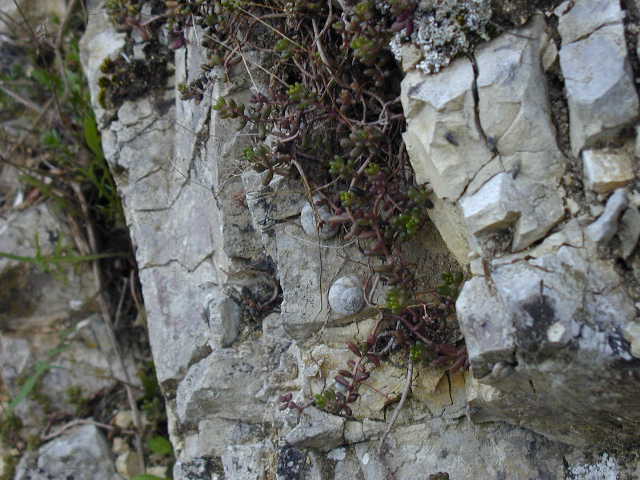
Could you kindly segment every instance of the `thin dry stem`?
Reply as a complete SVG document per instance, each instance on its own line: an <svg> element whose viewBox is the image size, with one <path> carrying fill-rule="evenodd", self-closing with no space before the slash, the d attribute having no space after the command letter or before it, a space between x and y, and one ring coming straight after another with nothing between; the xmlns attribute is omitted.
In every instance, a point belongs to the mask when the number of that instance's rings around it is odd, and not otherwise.
<svg viewBox="0 0 640 480"><path fill-rule="evenodd" d="M6 94L23 105L39 114L42 114L44 110L43 107L40 106L28 99L23 97L6 86L5 82L0 82L0 89Z"/></svg>
<svg viewBox="0 0 640 480"><path fill-rule="evenodd" d="M403 407L408 397L409 392L410 392L413 374L413 361L409 355L407 375L404 388L402 394L401 398L394 411L387 427L384 433L379 442L377 451L380 456L385 441L398 418L399 414Z"/></svg>
<svg viewBox="0 0 640 480"><path fill-rule="evenodd" d="M109 338L117 358L118 363L125 378L126 383L124 384L129 404L132 411L134 423L136 428L135 445L139 458L141 471L145 471L144 459L141 436L142 428L142 424L139 411L137 405L131 386L132 382L114 332L113 321L102 278L102 273L100 269L98 261L92 261L92 269L98 293L98 302L100 306L105 324L107 328ZM87 202L81 188L77 183L73 182L71 185L78 199L82 211L85 217L87 235L89 247L92 252L98 252L98 245Z"/></svg>
<svg viewBox="0 0 640 480"><path fill-rule="evenodd" d="M94 425L100 428L111 431L116 430L116 427L89 419L76 419L69 422L61 427L50 433L45 435L41 435L41 440L46 441L50 440L57 437L61 435L68 430L78 425L86 425L84 424ZM129 434L134 434L135 432L128 430L120 430L124 433Z"/></svg>

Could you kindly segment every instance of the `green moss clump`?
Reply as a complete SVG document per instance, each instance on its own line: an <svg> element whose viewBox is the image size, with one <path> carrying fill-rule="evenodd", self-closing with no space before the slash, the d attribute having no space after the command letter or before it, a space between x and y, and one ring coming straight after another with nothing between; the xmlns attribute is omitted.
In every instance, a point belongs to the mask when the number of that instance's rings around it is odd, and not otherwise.
<svg viewBox="0 0 640 480"><path fill-rule="evenodd" d="M3 457L4 467L3 471L0 476L0 480L12 480L14 477L19 458L19 457L11 455L6 455Z"/></svg>
<svg viewBox="0 0 640 480"><path fill-rule="evenodd" d="M76 408L75 415L78 417L85 417L89 416L91 412L90 401L89 399L83 396L83 391L81 387L77 386L70 386L66 391L68 402Z"/></svg>
<svg viewBox="0 0 640 480"><path fill-rule="evenodd" d="M144 50L147 57L143 60L127 60L122 56L102 64L101 71L106 74L98 80L99 87L98 102L104 108L111 108L116 109L126 101L138 99L152 91L165 87L168 79L172 72L168 62L168 51L157 42L153 41L148 43Z"/></svg>
<svg viewBox="0 0 640 480"><path fill-rule="evenodd" d="M0 441L6 445L15 445L19 443L21 430L23 425L21 420L15 413L11 412L4 415L2 419L0 419Z"/></svg>
<svg viewBox="0 0 640 480"><path fill-rule="evenodd" d="M6 322L11 319L29 316L34 312L35 306L26 293L30 291L28 284L29 268L27 265L23 264L6 269L0 276L0 283L3 287L0 291L0 330L7 328Z"/></svg>

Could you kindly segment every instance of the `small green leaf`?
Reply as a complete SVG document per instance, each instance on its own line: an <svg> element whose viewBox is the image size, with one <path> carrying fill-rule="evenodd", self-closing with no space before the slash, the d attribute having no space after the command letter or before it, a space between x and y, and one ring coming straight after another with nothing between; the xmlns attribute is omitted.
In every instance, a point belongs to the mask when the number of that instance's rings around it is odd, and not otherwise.
<svg viewBox="0 0 640 480"><path fill-rule="evenodd" d="M25 400L34 389L41 378L50 370L57 367L46 361L38 361L35 366L35 370L33 374L29 376L18 393L9 404L8 407L9 412L13 412L18 405ZM48 356L50 360L57 356L60 353L67 349L67 345L63 344L49 351Z"/></svg>
<svg viewBox="0 0 640 480"><path fill-rule="evenodd" d="M141 475L137 475L131 478L131 480L167 480L167 479L153 475L147 474L143 474Z"/></svg>
<svg viewBox="0 0 640 480"><path fill-rule="evenodd" d="M148 446L152 452L161 455L168 455L172 454L173 450L171 443L165 437L159 436L155 436L148 441Z"/></svg>
<svg viewBox="0 0 640 480"><path fill-rule="evenodd" d="M36 69L32 71L31 75L34 80L43 87L48 90L53 90L58 87L61 83L60 77L54 74L43 69Z"/></svg>
<svg viewBox="0 0 640 480"><path fill-rule="evenodd" d="M83 121L84 135L85 141L87 145L94 155L99 158L102 158L103 154L99 135L95 119L92 115L86 115Z"/></svg>

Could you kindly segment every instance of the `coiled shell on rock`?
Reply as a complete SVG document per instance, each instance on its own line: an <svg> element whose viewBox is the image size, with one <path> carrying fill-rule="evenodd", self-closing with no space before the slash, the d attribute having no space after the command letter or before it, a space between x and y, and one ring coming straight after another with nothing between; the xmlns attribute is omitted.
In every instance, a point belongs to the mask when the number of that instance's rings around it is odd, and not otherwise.
<svg viewBox="0 0 640 480"><path fill-rule="evenodd" d="M311 204L307 202L302 209L300 219L303 230L309 236L314 238L318 237L324 240L329 239L335 236L339 229L340 228L336 225L331 224L326 221L333 215L326 205L316 206L317 213L320 221L324 221L322 228L318 229L318 223L314 209Z"/></svg>
<svg viewBox="0 0 640 480"><path fill-rule="evenodd" d="M328 297L329 303L333 311L343 315L351 315L357 313L365 307L364 291L362 283L358 277L354 275L342 277L336 280L330 288Z"/></svg>

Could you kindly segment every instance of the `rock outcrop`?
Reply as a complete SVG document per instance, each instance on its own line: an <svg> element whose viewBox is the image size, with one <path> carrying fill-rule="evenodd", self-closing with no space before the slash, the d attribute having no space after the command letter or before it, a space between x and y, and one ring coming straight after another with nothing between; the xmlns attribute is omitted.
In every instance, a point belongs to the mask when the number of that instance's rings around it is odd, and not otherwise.
<svg viewBox="0 0 640 480"><path fill-rule="evenodd" d="M635 246L639 235L633 134L638 99L626 54L622 13L618 2L610 2L606 24L581 20L591 3L559 6L559 38L546 20L536 15L520 28L478 47L472 60L460 58L434 76L410 70L403 83L402 100L408 122L405 140L419 182L429 182L434 189L432 219L436 228L416 242L417 264L426 276L469 265L473 277L465 284L456 306L472 364L471 372L452 374L418 365L412 381L413 391L387 441L387 454L377 455L377 445L387 426L381 389L395 397L404 389L406 372L390 363L372 372L369 390L354 404L352 420L311 409L279 411L280 396L289 392L299 405L325 390L350 355L344 342L364 339L376 320L376 311L365 307L341 315L329 309L329 287L341 276L366 281L362 255L353 245L327 233L319 235L296 217L307 205L303 185L277 175L264 186L260 174L244 170L239 160L251 131L239 131L210 107L217 97L244 99L258 86L238 72L232 84L214 80L199 103L177 100L174 85L197 76L204 55L195 30L188 31L186 46L175 54L175 77L140 99L126 101L114 112L101 111L104 148L121 191L137 255L158 377L168 401L171 434L178 456L174 471L175 479L366 479L407 478L447 471L452 479L561 478L572 472L604 472L613 475L633 469L614 453L594 462L585 448L595 445L606 448L636 440L639 419L638 334L636 313L638 256ZM83 61L93 82L93 101L98 106L97 70L105 55L118 56L119 40L103 11L96 10L83 43ZM611 68L589 70L603 86L585 92L583 50L608 52ZM98 47L104 35L112 47L107 53ZM566 92L550 81L565 78Z"/></svg>
<svg viewBox="0 0 640 480"><path fill-rule="evenodd" d="M458 246L461 226L466 235L472 278L465 284L457 303L458 316L469 350L473 375L480 386L470 398L471 418L479 421L499 419L532 429L551 438L576 445L627 443L637 439L639 378L634 348L638 293L637 262L633 255L637 242L637 181L632 136L623 130L638 119L638 98L628 58L623 22L624 14L618 2L567 2L556 9L558 28L554 33L554 22L536 16L514 36L504 35L478 48L473 59L459 59L441 74L427 76L417 72L408 73L403 84L403 103L408 116L407 145L420 180L431 182L437 197L434 220L447 243ZM563 77L569 116L570 151L561 152L562 115L552 107L549 76ZM554 38L560 38L559 63L548 61L545 73L545 57ZM438 219L458 214L453 232ZM446 139L447 134L456 138L455 145Z"/></svg>

